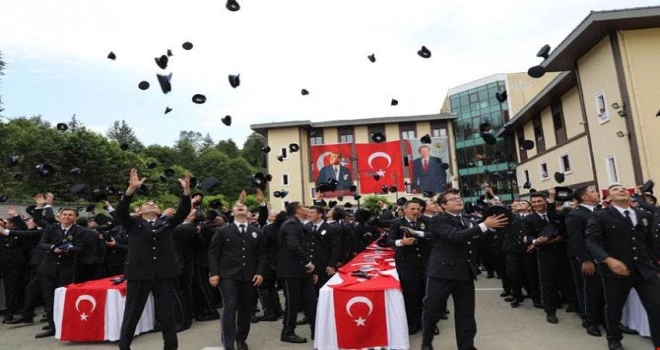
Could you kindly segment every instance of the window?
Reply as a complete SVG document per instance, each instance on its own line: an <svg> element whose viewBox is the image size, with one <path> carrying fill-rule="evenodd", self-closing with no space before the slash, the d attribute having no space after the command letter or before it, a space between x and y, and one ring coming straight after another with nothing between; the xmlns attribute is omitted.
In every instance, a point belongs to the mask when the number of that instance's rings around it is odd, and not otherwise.
<svg viewBox="0 0 660 350"><path fill-rule="evenodd" d="M369 135L369 143L373 143L373 140L371 139L374 133L383 133L381 134L385 135L385 128L383 124L377 124L373 125L369 125L368 129Z"/></svg>
<svg viewBox="0 0 660 350"><path fill-rule="evenodd" d="M447 136L447 131L446 124L445 122L437 121L431 121L431 136L434 137L442 137Z"/></svg>
<svg viewBox="0 0 660 350"><path fill-rule="evenodd" d="M289 175L287 174L282 174L281 176L281 180L282 186L288 186L289 184Z"/></svg>
<svg viewBox="0 0 660 350"><path fill-rule="evenodd" d="M572 171L570 160L568 154L564 154L566 155L561 155L559 158L559 166L560 172L565 173L571 173Z"/></svg>
<svg viewBox="0 0 660 350"><path fill-rule="evenodd" d="M287 148L283 147L282 149L281 147L281 154L283 159L288 159L287 152L288 151Z"/></svg>
<svg viewBox="0 0 660 350"><path fill-rule="evenodd" d="M533 120L533 125L536 148L537 150L537 154L541 154L541 153L545 152L545 146L543 129L541 120L540 116L537 115Z"/></svg>
<svg viewBox="0 0 660 350"><path fill-rule="evenodd" d="M353 127L349 126L350 127L342 127L338 128L338 142L341 143L354 143L354 131Z"/></svg>
<svg viewBox="0 0 660 350"><path fill-rule="evenodd" d="M314 187L313 186L310 190L310 194L311 198L316 198L316 188Z"/></svg>
<svg viewBox="0 0 660 350"><path fill-rule="evenodd" d="M403 140L414 139L416 136L416 132L415 123L399 123L399 128L401 136L400 138Z"/></svg>
<svg viewBox="0 0 660 350"><path fill-rule="evenodd" d="M524 173L525 183L529 182L531 183L529 172L529 170L525 170Z"/></svg>
<svg viewBox="0 0 660 350"><path fill-rule="evenodd" d="M596 94L595 99L597 115L599 123L602 124L610 120L610 118L609 114L607 110L607 105L606 98L604 92L600 92Z"/></svg>
<svg viewBox="0 0 660 350"><path fill-rule="evenodd" d="M610 184L619 183L619 177L617 165L615 156L613 155L609 155L605 157L606 168L607 170L608 179Z"/></svg>
<svg viewBox="0 0 660 350"><path fill-rule="evenodd" d="M523 128L521 128L517 130L517 135L519 151L520 162L523 162L527 160L527 150L525 150L522 146L524 139L525 141Z"/></svg>
<svg viewBox="0 0 660 350"><path fill-rule="evenodd" d="M551 109L554 129L557 145L565 142L567 138L566 131L564 124L564 120L561 101L557 101L551 104Z"/></svg>
<svg viewBox="0 0 660 350"><path fill-rule="evenodd" d="M544 181L549 179L549 175L547 163L541 163L540 166L540 170L541 180L543 180Z"/></svg>
<svg viewBox="0 0 660 350"><path fill-rule="evenodd" d="M309 141L310 145L319 145L323 144L323 130L321 129L310 129L309 132Z"/></svg>

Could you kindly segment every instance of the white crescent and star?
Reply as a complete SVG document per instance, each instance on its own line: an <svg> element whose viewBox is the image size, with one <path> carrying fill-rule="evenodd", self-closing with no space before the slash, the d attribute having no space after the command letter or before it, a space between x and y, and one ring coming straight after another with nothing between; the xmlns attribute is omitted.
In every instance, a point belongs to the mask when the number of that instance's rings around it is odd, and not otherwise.
<svg viewBox="0 0 660 350"><path fill-rule="evenodd" d="M319 170L319 171L325 166L324 163L325 158L333 153L334 152L322 152L324 153L320 154L316 161L317 170Z"/></svg>
<svg viewBox="0 0 660 350"><path fill-rule="evenodd" d="M92 307L90 311L91 314L95 309L96 307L96 300L90 295L88 295L84 294L86 295L81 295L76 299L75 303L75 307L78 312L80 312L79 306L82 301L88 301L91 303ZM89 316L84 312L80 313L81 321L86 321Z"/></svg>
<svg viewBox="0 0 660 350"><path fill-rule="evenodd" d="M370 299L363 296L357 296L350 299L346 305L346 310L349 316L354 318L351 311L351 307L355 304L362 303L368 306L369 311L365 317L368 317L372 313L373 309L373 304ZM358 326L365 326L366 319L361 317L361 316L354 320Z"/></svg>
<svg viewBox="0 0 660 350"><path fill-rule="evenodd" d="M368 160L368 164L371 169L374 169L372 163L374 159L381 158L381 157L387 160L388 162L387 169L391 165L392 161L392 159L390 155L384 152L374 152L369 156Z"/></svg>

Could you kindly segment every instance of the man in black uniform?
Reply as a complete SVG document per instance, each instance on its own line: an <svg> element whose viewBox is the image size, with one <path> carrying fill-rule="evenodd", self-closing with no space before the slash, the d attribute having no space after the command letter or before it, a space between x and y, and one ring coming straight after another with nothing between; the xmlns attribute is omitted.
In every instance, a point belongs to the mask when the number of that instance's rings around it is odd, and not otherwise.
<svg viewBox="0 0 660 350"><path fill-rule="evenodd" d="M600 197L597 191L591 187L580 187L574 191L574 197L578 203L577 207L566 215L565 219L568 238L568 254L574 278L577 298L583 325L586 329L587 333L593 336L601 336L599 325L604 322L602 318L603 300L603 293L602 284L599 277L596 273L596 267L586 247L585 240L585 235L588 219L600 201Z"/></svg>
<svg viewBox="0 0 660 350"><path fill-rule="evenodd" d="M623 186L616 184L609 187L609 194L612 200L612 205L606 209L595 212L589 218L586 231L586 247L590 254L598 263L598 272L601 277L604 289L606 303L607 337L609 350L622 350L622 335L619 325L622 315L622 310L631 288L635 288L647 313L652 341L655 348L660 347L660 279L657 272L659 253L653 245L653 230L652 215L642 210L630 208L630 194Z"/></svg>
<svg viewBox="0 0 660 350"><path fill-rule="evenodd" d="M237 350L248 350L246 341L250 328L250 319L254 308L255 290L263 281L263 272L265 267L266 249L263 233L260 229L248 223L248 209L244 204L239 203L234 206L232 211L234 219L233 223L217 229L209 249L210 276L209 283L213 286L219 286L223 300L224 307L222 317L222 342L225 350L233 350L235 341Z"/></svg>
<svg viewBox="0 0 660 350"><path fill-rule="evenodd" d="M258 295L264 310L264 315L258 320L263 321L277 321L279 317L283 316L283 312L276 286L277 280L277 270L279 250L278 243L278 238L281 225L289 218L285 211L281 211L276 214L274 220L263 228L266 250L266 262L264 270L264 280L257 290Z"/></svg>
<svg viewBox="0 0 660 350"><path fill-rule="evenodd" d="M305 219L305 209L300 202L292 202L287 205L286 210L289 217L282 225L278 239L280 250L278 260L277 273L278 277L284 279L284 289L286 301L284 313L283 329L281 335L281 341L293 343L306 343L307 339L296 335L295 331L298 311L302 308L311 328L312 339L314 335L316 307L316 296L314 288L314 284L319 275L313 274L315 267L311 260L313 256L310 256L309 251L311 244L311 237L305 230L301 221Z"/></svg>
<svg viewBox="0 0 660 350"><path fill-rule="evenodd" d="M313 255L312 262L316 269L314 273L319 276L315 286L316 291L318 296L318 290L334 275L337 263L339 259L341 246L341 232L337 230L335 226L329 226L323 216L323 208L316 206L312 206L308 208L308 221L304 226L311 236L310 255Z"/></svg>
<svg viewBox="0 0 660 350"><path fill-rule="evenodd" d="M429 231L423 233L432 243L427 272L427 281L426 294L424 300L422 350L433 350L432 343L434 335L434 328L446 308L447 299L451 295L454 302L457 346L459 350L474 350L474 339L477 330L475 316L475 293L474 280L477 276L478 268L473 260L473 250L476 246L473 242L473 238L481 236L489 229L503 227L508 223L504 215L487 217L482 223L475 225L470 221L462 216L463 202L458 190L450 189L439 195L438 201L445 212L431 219Z"/></svg>
<svg viewBox="0 0 660 350"><path fill-rule="evenodd" d="M136 169L130 169L129 185L116 209L116 214L120 224L125 227L130 238L127 261L124 275L127 280L126 304L120 334L119 349L129 350L134 336L135 330L150 292L152 292L164 339L164 349L171 350L179 348L175 329L174 304L174 292L177 276L181 273L172 238L173 229L182 222L191 211L190 186L190 176L187 171L179 181L183 190L178 208L172 217L160 216L160 210L156 202L146 201L138 210L138 217L132 217L129 212L129 208L133 193L145 182L145 178L140 179Z"/></svg>
<svg viewBox="0 0 660 350"><path fill-rule="evenodd" d="M417 334L421 329L422 303L425 286L425 271L428 260L429 244L425 239L416 239L411 231L427 231L429 227L429 218L421 214L421 208L418 201L410 200L403 205L404 216L391 220L388 236L388 242L390 246L395 247L396 253L395 258L397 273L399 277L404 298L409 334Z"/></svg>

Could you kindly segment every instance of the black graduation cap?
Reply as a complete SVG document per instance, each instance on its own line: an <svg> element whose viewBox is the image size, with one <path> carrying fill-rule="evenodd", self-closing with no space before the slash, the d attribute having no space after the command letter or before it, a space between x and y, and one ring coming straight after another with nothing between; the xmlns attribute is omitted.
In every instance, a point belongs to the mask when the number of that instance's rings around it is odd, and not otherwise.
<svg viewBox="0 0 660 350"><path fill-rule="evenodd" d="M56 126L57 130L63 131L67 131L68 129L68 125L65 123L58 123Z"/></svg>
<svg viewBox="0 0 660 350"><path fill-rule="evenodd" d="M108 195L106 191L96 188L92 190L91 197L94 202L100 202L108 199L107 195Z"/></svg>
<svg viewBox="0 0 660 350"><path fill-rule="evenodd" d="M37 171L38 175L44 177L52 175L55 171L55 170L53 166L49 164L44 162L44 163L39 164L35 167Z"/></svg>
<svg viewBox="0 0 660 350"><path fill-rule="evenodd" d="M81 169L77 167L74 167L69 170L69 172L70 174L75 175L79 175L81 173Z"/></svg>
<svg viewBox="0 0 660 350"><path fill-rule="evenodd" d="M270 174L266 174L264 177L267 182L271 182L273 178L274 177Z"/></svg>
<svg viewBox="0 0 660 350"><path fill-rule="evenodd" d="M648 193L653 194L654 182L653 180L648 180L640 187L640 191L643 195L644 194Z"/></svg>
<svg viewBox="0 0 660 350"><path fill-rule="evenodd" d="M528 150L530 150L534 148L534 141L530 140L524 140L521 145L523 149Z"/></svg>
<svg viewBox="0 0 660 350"><path fill-rule="evenodd" d="M292 144L289 144L289 151L292 153L298 152L300 148L298 144L294 143L290 143Z"/></svg>
<svg viewBox="0 0 660 350"><path fill-rule="evenodd" d="M389 187L389 192L392 193L396 193L398 189L397 188L396 186L393 186Z"/></svg>
<svg viewBox="0 0 660 350"><path fill-rule="evenodd" d="M238 2L235 0L227 0L226 7L229 11L235 12L239 10L240 10L240 6Z"/></svg>
<svg viewBox="0 0 660 350"><path fill-rule="evenodd" d="M95 215L93 218L96 222L98 225L103 226L107 225L110 221L110 219L105 215L98 213L100 214Z"/></svg>
<svg viewBox="0 0 660 350"><path fill-rule="evenodd" d="M432 142L431 137L429 134L427 134L420 138L420 140L422 144L430 144Z"/></svg>
<svg viewBox="0 0 660 350"><path fill-rule="evenodd" d="M226 125L227 126L231 126L232 120L232 119L230 115L227 115L221 119L222 123Z"/></svg>
<svg viewBox="0 0 660 350"><path fill-rule="evenodd" d="M305 89L302 89L301 92L302 95L305 96L309 94L309 91Z"/></svg>
<svg viewBox="0 0 660 350"><path fill-rule="evenodd" d="M164 112L164 114L167 114L173 110L173 109L168 106L168 108L167 106Z"/></svg>
<svg viewBox="0 0 660 350"><path fill-rule="evenodd" d="M534 66L528 69L528 75L533 78L539 78L545 75L546 71L544 67L539 65L535 66Z"/></svg>
<svg viewBox="0 0 660 350"><path fill-rule="evenodd" d="M148 169L153 169L157 167L157 163L152 161L153 162L147 162L147 164L146 164Z"/></svg>
<svg viewBox="0 0 660 350"><path fill-rule="evenodd" d="M72 194L78 194L82 192L86 189L86 185L83 183L79 183L72 186L71 186L70 190Z"/></svg>
<svg viewBox="0 0 660 350"><path fill-rule="evenodd" d="M209 190L213 188L219 184L219 180L215 177L209 177L202 179L202 180L199 185L200 188L204 190Z"/></svg>
<svg viewBox="0 0 660 350"><path fill-rule="evenodd" d="M368 56L369 61L373 63L377 62L376 61L376 59L375 54L372 54Z"/></svg>
<svg viewBox="0 0 660 350"><path fill-rule="evenodd" d="M560 172L555 172L554 174L554 178L557 183L563 183L565 179L564 173Z"/></svg>
<svg viewBox="0 0 660 350"><path fill-rule="evenodd" d="M252 175L252 182L255 186L260 187L265 186L266 182L264 174L260 172L258 172Z"/></svg>
<svg viewBox="0 0 660 350"><path fill-rule="evenodd" d="M355 185L350 185L349 190L349 191L353 192L357 191L357 186Z"/></svg>
<svg viewBox="0 0 660 350"><path fill-rule="evenodd" d="M228 78L230 85L234 88L238 87L240 84L240 74L236 75L229 75Z"/></svg>
<svg viewBox="0 0 660 350"><path fill-rule="evenodd" d="M16 180L22 180L23 178L23 174L19 173L15 174L14 174L13 178Z"/></svg>
<svg viewBox="0 0 660 350"><path fill-rule="evenodd" d="M163 175L159 175L159 179L162 183L166 183L168 180L167 176Z"/></svg>
<svg viewBox="0 0 660 350"><path fill-rule="evenodd" d="M282 155L278 155L276 158L278 161L283 162L284 157Z"/></svg>
<svg viewBox="0 0 660 350"><path fill-rule="evenodd" d="M116 57L115 53L111 51L107 56L107 58L111 60L115 60L116 58Z"/></svg>
<svg viewBox="0 0 660 350"><path fill-rule="evenodd" d="M18 163L18 156L10 155L5 157L5 166L8 167L12 167L17 165Z"/></svg>
<svg viewBox="0 0 660 350"><path fill-rule="evenodd" d="M196 188L197 186L197 178L193 176L194 177L190 177L190 188Z"/></svg>
<svg viewBox="0 0 660 350"><path fill-rule="evenodd" d="M388 193L389 188L388 186L384 184L384 185L381 186L381 193L384 194Z"/></svg>
<svg viewBox="0 0 660 350"><path fill-rule="evenodd" d="M548 58L551 47L547 44L545 44L538 52L536 55L538 57L542 57L540 58L546 59Z"/></svg>
<svg viewBox="0 0 660 350"><path fill-rule="evenodd" d="M4 195L0 196L0 203L2 203L6 202L9 198L9 196L7 195Z"/></svg>
<svg viewBox="0 0 660 350"><path fill-rule="evenodd" d="M288 195L288 191L282 190L280 191L275 191L274 193L274 197L279 198L284 198Z"/></svg>
<svg viewBox="0 0 660 350"><path fill-rule="evenodd" d="M193 48L193 44L190 42L185 42L182 44L182 48L186 50L191 50Z"/></svg>
<svg viewBox="0 0 660 350"><path fill-rule="evenodd" d="M147 90L150 86L149 82L145 81L141 81L138 85L138 88L141 90Z"/></svg>
<svg viewBox="0 0 660 350"><path fill-rule="evenodd" d="M555 199L558 201L564 202L565 201L569 201L573 199L573 190L568 187L564 187L559 186L555 187L556 192Z"/></svg>
<svg viewBox="0 0 660 350"><path fill-rule="evenodd" d="M380 180L381 176L379 174L375 173L374 172L373 177L376 181Z"/></svg>
<svg viewBox="0 0 660 350"><path fill-rule="evenodd" d="M149 194L150 189L149 188L146 184L143 184L137 188L136 193L141 195L145 195Z"/></svg>
<svg viewBox="0 0 660 350"><path fill-rule="evenodd" d="M434 197L437 194L431 191L424 191L423 193L423 197L430 198Z"/></svg>
<svg viewBox="0 0 660 350"><path fill-rule="evenodd" d="M25 208L25 212L30 215L33 216L35 212L36 206L34 205L30 205Z"/></svg>
<svg viewBox="0 0 660 350"><path fill-rule="evenodd" d="M408 198L402 197L398 199L396 204L399 206L403 206L408 200L406 199Z"/></svg>
<svg viewBox="0 0 660 350"><path fill-rule="evenodd" d="M497 141L497 139L495 135L491 132L482 132L481 135L485 143L489 145L495 145Z"/></svg>
<svg viewBox="0 0 660 350"><path fill-rule="evenodd" d="M202 94L196 94L192 97L192 101L197 104L202 104L206 102L206 96Z"/></svg>
<svg viewBox="0 0 660 350"><path fill-rule="evenodd" d="M417 51L417 53L420 57L425 58L427 59L431 57L432 54L430 50L424 46L422 46L420 50Z"/></svg>
<svg viewBox="0 0 660 350"><path fill-rule="evenodd" d="M167 52L167 56L169 57L173 56L172 50L170 49L168 49Z"/></svg>
<svg viewBox="0 0 660 350"><path fill-rule="evenodd" d="M93 212L95 209L95 205L94 203L90 203L90 205L89 203L85 209L85 212Z"/></svg>
<svg viewBox="0 0 660 350"><path fill-rule="evenodd" d="M213 209L216 209L222 206L222 203L220 199L214 199L209 202L209 207Z"/></svg>
<svg viewBox="0 0 660 350"><path fill-rule="evenodd" d="M190 197L191 199L199 196L203 201L204 195L204 194L200 192L194 192L196 193L192 193Z"/></svg>
<svg viewBox="0 0 660 350"><path fill-rule="evenodd" d="M345 203L344 202L344 207L347 208L352 208L352 204L349 202Z"/></svg>
<svg viewBox="0 0 660 350"><path fill-rule="evenodd" d="M376 143L380 143L386 141L384 133L376 132L371 135L371 140Z"/></svg>
<svg viewBox="0 0 660 350"><path fill-rule="evenodd" d="M507 92L506 90L502 91L497 91L495 94L495 96L498 102L503 103L507 100L508 97Z"/></svg>
<svg viewBox="0 0 660 350"><path fill-rule="evenodd" d="M168 62L169 61L168 56L164 55L162 55L162 56L154 58L155 62L156 62L157 66L164 70L167 68Z"/></svg>
<svg viewBox="0 0 660 350"><path fill-rule="evenodd" d="M121 143L120 145L120 149L124 151L128 150L129 149L129 145L126 143Z"/></svg>
<svg viewBox="0 0 660 350"><path fill-rule="evenodd" d="M483 218L485 218L493 216L504 215L508 218L511 219L512 213L510 210L503 206L499 205L493 205L487 208L486 208L483 214Z"/></svg>
<svg viewBox="0 0 660 350"><path fill-rule="evenodd" d="M327 206L327 202L325 200L321 199L320 201L315 201L315 204L319 206Z"/></svg>
<svg viewBox="0 0 660 350"><path fill-rule="evenodd" d="M354 200L359 201L362 197L361 195L357 195L357 194L353 196Z"/></svg>
<svg viewBox="0 0 660 350"><path fill-rule="evenodd" d="M397 102L399 101L395 99L391 99L391 106L397 106L399 102Z"/></svg>
<svg viewBox="0 0 660 350"><path fill-rule="evenodd" d="M262 152L267 153L269 153L271 151L271 147L266 145L267 146L264 146L261 148Z"/></svg>
<svg viewBox="0 0 660 350"><path fill-rule="evenodd" d="M169 168L164 170L164 175L168 177L171 177L175 175L175 171L173 169Z"/></svg>
<svg viewBox="0 0 660 350"><path fill-rule="evenodd" d="M450 169L449 168L449 164L447 163L442 163L441 165L441 169L446 170Z"/></svg>
<svg viewBox="0 0 660 350"><path fill-rule="evenodd" d="M339 201L343 201L343 196L338 196L337 199Z"/></svg>
<svg viewBox="0 0 660 350"><path fill-rule="evenodd" d="M171 84L172 73L171 73L167 75L163 75L157 74L157 79L161 88L162 92L165 94L169 93L172 89Z"/></svg>
<svg viewBox="0 0 660 350"><path fill-rule="evenodd" d="M335 179L329 179L327 183L330 191L335 191L337 189L338 181Z"/></svg>

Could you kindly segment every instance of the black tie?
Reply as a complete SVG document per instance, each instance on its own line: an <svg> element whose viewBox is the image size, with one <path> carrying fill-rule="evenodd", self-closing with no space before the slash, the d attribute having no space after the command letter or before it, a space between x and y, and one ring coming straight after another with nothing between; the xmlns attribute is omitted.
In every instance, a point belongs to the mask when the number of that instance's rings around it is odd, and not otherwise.
<svg viewBox="0 0 660 350"><path fill-rule="evenodd" d="M462 227L463 226L464 228L468 226L466 224L463 217L462 216L458 216L459 221Z"/></svg>
<svg viewBox="0 0 660 350"><path fill-rule="evenodd" d="M153 220L151 220L147 222L151 225L154 225L155 221Z"/></svg>
<svg viewBox="0 0 660 350"><path fill-rule="evenodd" d="M630 211L628 210L624 210L624 213L626 221L632 226L634 226L630 215Z"/></svg>
<svg viewBox="0 0 660 350"><path fill-rule="evenodd" d="M317 225L313 225L313 228L312 233L316 233L316 232L318 228L318 226Z"/></svg>
<svg viewBox="0 0 660 350"><path fill-rule="evenodd" d="M410 221L410 224L411 228L415 228L416 222L414 221Z"/></svg>
<svg viewBox="0 0 660 350"><path fill-rule="evenodd" d="M546 223L549 222L546 214L542 214L542 217L543 219Z"/></svg>
<svg viewBox="0 0 660 350"><path fill-rule="evenodd" d="M245 235L246 231L245 230L245 224L240 224L239 227L240 227L240 231L242 235Z"/></svg>

